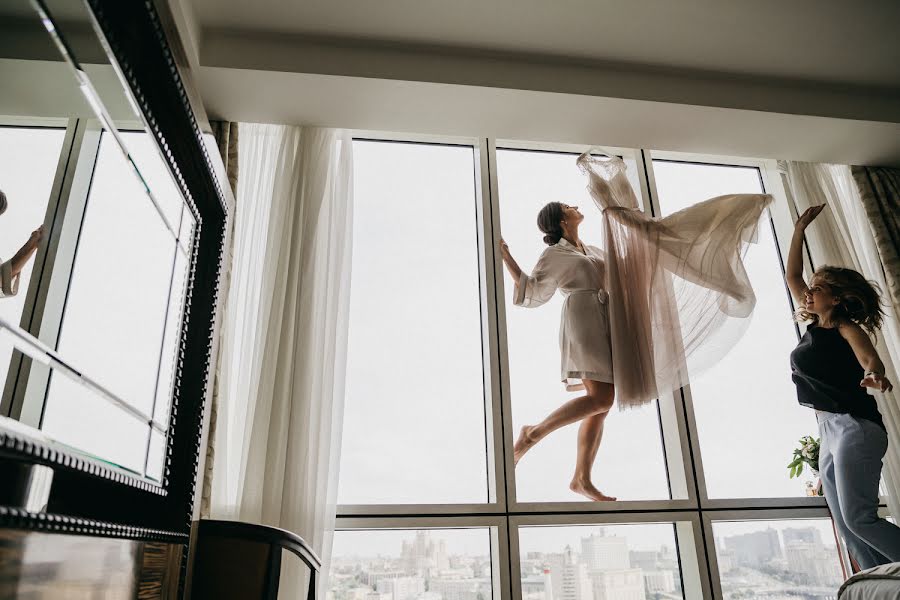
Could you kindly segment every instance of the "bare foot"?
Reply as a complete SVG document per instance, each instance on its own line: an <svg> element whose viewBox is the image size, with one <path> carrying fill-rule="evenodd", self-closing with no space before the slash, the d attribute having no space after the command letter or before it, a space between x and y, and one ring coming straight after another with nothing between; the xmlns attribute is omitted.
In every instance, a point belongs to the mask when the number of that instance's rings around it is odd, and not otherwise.
<svg viewBox="0 0 900 600"><path fill-rule="evenodd" d="M523 426L520 430L520 434L514 445L514 464L517 464L522 457L538 440L531 437L534 426Z"/></svg>
<svg viewBox="0 0 900 600"><path fill-rule="evenodd" d="M599 491L590 481L583 481L579 479L573 479L570 485L570 489L574 492L583 496L584 496L593 501L616 501L616 497L608 496Z"/></svg>

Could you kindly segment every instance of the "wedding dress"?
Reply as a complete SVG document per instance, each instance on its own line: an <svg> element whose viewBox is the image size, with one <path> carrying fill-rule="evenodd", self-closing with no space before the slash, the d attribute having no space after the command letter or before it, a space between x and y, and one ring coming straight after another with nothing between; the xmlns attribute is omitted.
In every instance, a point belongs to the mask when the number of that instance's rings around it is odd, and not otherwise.
<svg viewBox="0 0 900 600"><path fill-rule="evenodd" d="M760 217L774 198L766 194L732 194L709 199L663 218L652 218L639 210L637 198L625 175L626 164L615 156L596 156L588 152L577 158L577 165L589 177L588 191L602 213L603 250L613 374L619 408L639 406L681 387L722 358L746 330L756 299L742 261L749 243L755 242Z"/></svg>

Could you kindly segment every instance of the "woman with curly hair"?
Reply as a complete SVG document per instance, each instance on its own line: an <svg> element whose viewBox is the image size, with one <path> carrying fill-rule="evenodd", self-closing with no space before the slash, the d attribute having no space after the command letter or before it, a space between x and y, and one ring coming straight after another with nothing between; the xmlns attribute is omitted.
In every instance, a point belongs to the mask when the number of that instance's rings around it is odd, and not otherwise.
<svg viewBox="0 0 900 600"><path fill-rule="evenodd" d="M816 270L807 287L802 274L802 249L805 230L825 206L821 205L808 208L798 219L791 244L786 271L787 283L799 307L797 319L812 322L791 356L791 366L800 404L815 409L820 433L819 470L825 497L836 525L857 563L864 569L900 560L900 528L878 517L878 491L883 459L888 445L887 433L874 397L868 394L867 387L880 392L890 391L893 386L885 375L885 368L869 336L881 327L883 317L878 288L853 269L827 266Z"/></svg>

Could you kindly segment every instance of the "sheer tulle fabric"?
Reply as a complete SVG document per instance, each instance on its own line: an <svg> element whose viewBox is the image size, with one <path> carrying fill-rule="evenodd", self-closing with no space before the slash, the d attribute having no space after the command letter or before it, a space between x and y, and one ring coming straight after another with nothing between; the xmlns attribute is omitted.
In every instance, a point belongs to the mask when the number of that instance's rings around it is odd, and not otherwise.
<svg viewBox="0 0 900 600"><path fill-rule="evenodd" d="M639 406L680 387L722 358L744 333L756 301L742 259L749 243L755 242L759 219L773 197L761 194L737 194L715 197L658 220L639 211L637 199L626 177L624 163L620 158L584 153L576 162L589 179L589 193L601 212L606 256L613 366L617 398L620 408Z"/></svg>

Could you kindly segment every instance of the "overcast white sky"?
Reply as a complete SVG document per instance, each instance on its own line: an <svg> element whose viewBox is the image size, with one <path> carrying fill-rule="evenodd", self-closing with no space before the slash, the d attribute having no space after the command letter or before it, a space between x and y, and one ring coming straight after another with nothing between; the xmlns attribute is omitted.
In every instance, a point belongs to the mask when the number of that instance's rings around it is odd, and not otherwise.
<svg viewBox="0 0 900 600"><path fill-rule="evenodd" d="M468 148L356 142L356 214L349 377L340 496L341 502L481 502L487 496L483 426L473 152ZM816 432L811 412L798 407L787 360L797 340L769 222L761 226L759 244L750 248L746 263L759 303L747 333L730 355L713 371L694 382L693 389L707 482L712 497L802 495L803 481L788 479L786 466L798 437ZM587 217L580 234L589 243L599 244L599 216L586 194L584 178L575 167L573 155L500 150L498 155L501 231L522 267L530 270L544 246L535 223L537 211L549 200L579 204ZM558 326L562 297L534 310L511 306L512 280L505 274L506 317L514 429L538 420L569 397L559 381ZM595 470L595 480L604 491L628 500L668 498L657 414L652 404L644 409L611 414ZM762 191L756 169L657 163L655 169L664 214L718 194ZM574 467L575 426L554 433L529 453L516 470L518 499L529 501L579 500L567 488Z"/></svg>

